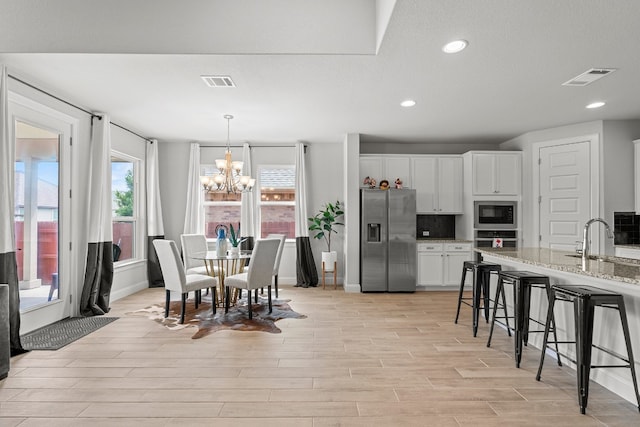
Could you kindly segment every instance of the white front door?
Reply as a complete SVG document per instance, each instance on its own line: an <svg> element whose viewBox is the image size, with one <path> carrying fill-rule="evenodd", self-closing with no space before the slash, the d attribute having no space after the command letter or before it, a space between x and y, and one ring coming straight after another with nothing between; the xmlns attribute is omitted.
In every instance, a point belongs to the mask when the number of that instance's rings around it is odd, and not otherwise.
<svg viewBox="0 0 640 427"><path fill-rule="evenodd" d="M571 143L539 148L539 215L540 247L561 250L574 251L582 238L582 230L584 225L590 218L591 197L590 174L590 150L589 141Z"/></svg>
<svg viewBox="0 0 640 427"><path fill-rule="evenodd" d="M72 125L56 116L45 107L18 96L10 96L11 136L16 142L15 165L15 192L14 203L16 252L20 293L21 333L25 333L69 316L72 291L70 284L70 185L70 144Z"/></svg>

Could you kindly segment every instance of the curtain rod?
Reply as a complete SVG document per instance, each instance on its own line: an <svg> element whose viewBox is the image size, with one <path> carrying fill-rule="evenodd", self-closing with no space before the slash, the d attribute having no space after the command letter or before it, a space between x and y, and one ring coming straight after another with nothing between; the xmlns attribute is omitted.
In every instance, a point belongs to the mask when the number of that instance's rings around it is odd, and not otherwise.
<svg viewBox="0 0 640 427"><path fill-rule="evenodd" d="M295 144L279 144L271 145L258 144L254 145L249 145L250 148L291 148L295 147ZM200 145L200 148L226 148L227 144L221 144L219 145ZM229 148L243 148L243 145L230 145ZM304 147L307 148L307 144L303 144Z"/></svg>
<svg viewBox="0 0 640 427"><path fill-rule="evenodd" d="M25 85L37 91L42 93L63 103L87 114L93 119L95 117L99 118L101 121L101 117L83 108L61 98L50 93L27 82L11 74L8 74L8 77ZM153 142L150 138L144 137L133 131L111 121L111 125L115 126L132 134L146 141Z"/></svg>

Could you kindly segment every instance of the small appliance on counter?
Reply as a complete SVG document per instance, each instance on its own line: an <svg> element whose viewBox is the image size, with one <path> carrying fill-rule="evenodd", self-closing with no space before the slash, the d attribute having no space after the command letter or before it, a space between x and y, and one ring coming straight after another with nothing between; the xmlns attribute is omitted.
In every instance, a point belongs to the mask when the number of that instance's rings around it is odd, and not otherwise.
<svg viewBox="0 0 640 427"><path fill-rule="evenodd" d="M360 210L361 214L360 225L360 279L362 292L414 292L416 288L416 191L409 189L390 189L386 190L370 189L360 189Z"/></svg>

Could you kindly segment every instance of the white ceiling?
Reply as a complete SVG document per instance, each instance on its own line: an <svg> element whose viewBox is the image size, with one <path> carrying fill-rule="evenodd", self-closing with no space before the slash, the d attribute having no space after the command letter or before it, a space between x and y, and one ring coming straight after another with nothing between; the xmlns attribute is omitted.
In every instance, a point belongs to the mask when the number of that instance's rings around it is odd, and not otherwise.
<svg viewBox="0 0 640 427"><path fill-rule="evenodd" d="M226 140L225 114L234 114L230 132L233 141L270 142L341 142L346 132L360 133L365 142L497 143L526 132L566 124L605 119L640 119L640 57L637 44L640 39L640 1L634 0L397 0L185 0L178 2L167 0L59 0L53 3L36 0L0 0L0 62L7 65L11 74L88 109L110 113L113 121L146 136L172 141L220 142ZM560 84L591 68L618 68L616 72L586 87L565 87ZM200 78L202 74L230 74L237 88L207 88ZM448 56L440 50L446 42L460 37L470 41L464 52ZM608 102L602 109L586 110L584 105L596 100ZM405 98L414 98L418 104L409 110L398 106Z"/></svg>

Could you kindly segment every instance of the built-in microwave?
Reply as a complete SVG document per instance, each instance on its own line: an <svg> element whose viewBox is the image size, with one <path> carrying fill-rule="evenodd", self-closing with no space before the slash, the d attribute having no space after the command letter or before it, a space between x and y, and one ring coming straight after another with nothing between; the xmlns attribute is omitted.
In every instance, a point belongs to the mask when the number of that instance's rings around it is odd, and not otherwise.
<svg viewBox="0 0 640 427"><path fill-rule="evenodd" d="M517 206L517 201L474 201L474 227L477 229L517 229L517 214L516 210Z"/></svg>

